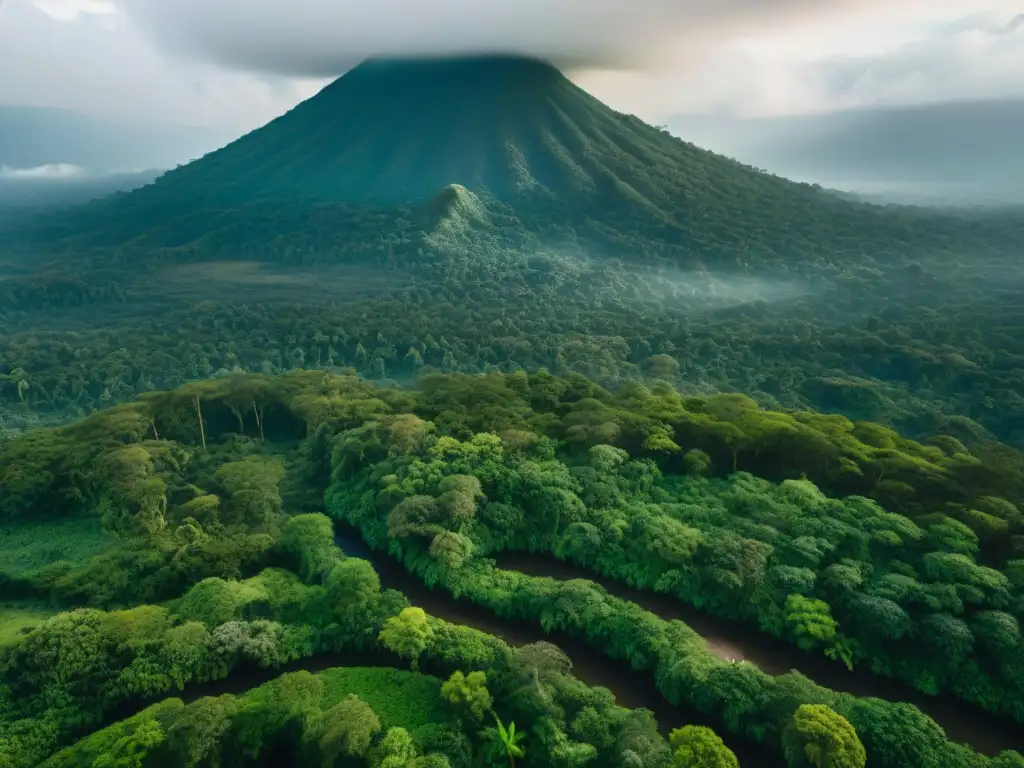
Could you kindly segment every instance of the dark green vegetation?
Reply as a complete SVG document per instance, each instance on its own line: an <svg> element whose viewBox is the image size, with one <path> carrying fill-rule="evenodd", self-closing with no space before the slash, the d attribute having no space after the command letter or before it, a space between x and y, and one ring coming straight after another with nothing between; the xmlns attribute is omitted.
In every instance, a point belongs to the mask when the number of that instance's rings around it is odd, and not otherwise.
<svg viewBox="0 0 1024 768"><path fill-rule="evenodd" d="M588 688L571 677L560 651L546 646L512 649L495 638L426 616L393 590L382 591L373 567L336 549L331 521L319 514L286 514L282 503L296 511L315 504L323 447L320 436L299 441L304 424L293 408L318 407L318 396L327 385L335 404L348 403L354 426L402 393L379 393L351 378L326 381L318 374L283 379L234 381L230 400L247 399L230 407L206 386L100 412L94 419L57 431L40 430L4 446L4 515L12 520L51 519L49 531L97 520L112 538L107 549L80 562L63 561L6 575L3 594L31 594L76 609L55 615L4 648L0 657L0 765L37 766L57 748L119 716L180 691L187 702L167 699L107 730L100 730L50 759L52 765L225 765L292 764L415 766L438 768L490 764L490 754L504 755L497 719L528 734L529 765L570 765L570 758L613 767L629 754L637 765L666 766L671 752L649 716L616 707L609 692ZM287 676L251 694L195 698L195 687L239 677L261 668L275 668L327 653L363 669ZM222 407L234 408L245 423L260 414L255 436L226 432L216 421ZM435 678L379 668L408 665L451 679L443 688ZM82 451L65 464L59 441L71 438ZM191 423L181 404L199 409ZM29 543L17 540L16 563Z"/></svg>
<svg viewBox="0 0 1024 768"><path fill-rule="evenodd" d="M405 251L403 240L433 226L427 209L426 221L414 222L409 207L420 208L451 183L461 184L496 205L494 224L503 230L524 229L535 237L581 237L605 251L652 260L670 258L674 266L792 266L810 264L830 273L850 268L837 259L883 263L950 251L961 244L989 250L1020 242L1019 218L963 219L855 205L811 187L761 173L681 141L630 116L616 113L578 88L547 63L498 56L490 59L366 62L286 114L224 148L166 174L154 184L121 199L92 206L37 233L48 242L62 236L66 247L121 246L123 256L166 257L246 251L258 246L265 255L299 262L338 256L316 241L327 224L377 219L378 237Z"/></svg>
<svg viewBox="0 0 1024 768"><path fill-rule="evenodd" d="M427 379L424 384L426 402L416 410L451 436L432 438L430 425L423 426L416 446L397 459L378 430L351 434L333 453L337 483L328 493L328 511L360 526L371 545L399 544L427 578L506 610L500 595L488 590L487 568L476 559L508 547L547 551L640 587L668 592L712 612L747 621L800 646L904 679L924 691L950 690L986 708L1024 720L1020 632L1022 560L1003 549L1009 529L1021 526L1020 514L1005 488L975 486L984 463L951 442L944 449L902 441L885 428L835 417L763 412L741 397L684 398L662 384L653 391L631 384L612 395L580 380L566 381L542 375L490 379ZM790 477L777 486L736 469L776 478ZM568 455L558 458L551 438L571 447ZM985 556L980 554L986 525L993 526ZM849 496L842 500L826 497L810 480L830 492ZM488 502L476 515L474 499ZM729 478L706 480L716 470Z"/></svg>
<svg viewBox="0 0 1024 768"><path fill-rule="evenodd" d="M514 546L550 552L646 588L667 590L805 647L911 678L918 686L1021 719L1020 562L979 561L980 539L954 516L1011 515L1013 482L959 471L979 464L962 448L930 448L904 440L882 427L815 415L760 411L736 397L684 398L664 385L608 391L583 378L547 375L432 376L416 389L381 388L352 376L304 372L275 377L233 376L157 393L62 428L37 430L0 447L1 511L9 524L33 523L13 544L0 597L73 610L45 619L0 653L0 689L5 697L0 749L5 765L30 765L117 717L155 705L52 756L53 765L89 765L132 751L140 765L275 764L296 760L378 765L445 765L477 765L511 758L524 766L670 766L736 765L714 735L694 727L664 742L650 716L614 707L611 695L573 680L566 658L549 645L512 649L493 637L428 617L394 590L383 590L371 565L337 550L330 521L315 509L360 526L368 544L389 550L425 581L522 623L573 636L653 677L663 697L713 717L725 736L760 743L763 758L799 765L904 766L1014 766L1019 756L988 758L946 740L941 729L912 706L835 693L794 672L772 678L752 666L720 660L683 622L663 620L584 581L559 582L498 570L487 556ZM358 667L404 666L448 681L436 702L436 681L366 670L286 677L253 693L193 699L194 687L327 654ZM90 531L93 551L41 566L33 555L63 530ZM906 487L897 513L853 492L884 496L881 474ZM940 514L916 507L940 488L972 500ZM845 617L871 611L886 644ZM386 751L398 741L411 744L405 762L385 763ZM812 479L758 480L744 470L780 479L801 473Z"/></svg>
<svg viewBox="0 0 1024 768"><path fill-rule="evenodd" d="M446 73L422 88L414 67L377 63L358 69L284 117L199 161L169 173L150 186L8 235L0 255L0 417L7 432L74 417L140 392L235 370L259 372L351 366L373 379L404 380L431 369L447 371L573 370L606 382L655 374L691 392L742 391L770 407L807 408L888 423L914 438L944 432L970 443L992 438L1022 445L1024 402L1021 398L1024 227L1017 213L953 215L858 205L726 160L608 109L541 64L498 60L457 88L471 66L435 62ZM422 100L477 112L455 121L442 110L412 109ZM284 280L254 279L229 262L242 260ZM399 202L380 200L384 189L402 189ZM482 143L479 154L455 152Z"/></svg>
<svg viewBox="0 0 1024 768"><path fill-rule="evenodd" d="M1024 402L1021 398L1024 219L1019 212L954 214L856 204L722 158L607 108L542 63L498 58L484 61L368 62L269 125L136 191L26 225L0 240L0 429L8 433L89 413L90 409L223 371L352 366L371 378L401 380L429 371L529 370L576 371L606 382L655 374L690 392L740 391L771 407L808 408L887 423L916 438L943 432L969 443L995 438L1019 446L1024 438ZM236 274L224 261L264 262L267 274L287 276L285 282ZM298 297L295 283L317 286ZM210 282L195 261L219 275Z"/></svg>
<svg viewBox="0 0 1024 768"><path fill-rule="evenodd" d="M369 62L264 128L141 189L0 234L0 598L5 606L0 648L0 765L149 765L596 766L650 768L768 764L887 768L1008 768L1021 762L1007 734L1024 720L1024 456L1023 216L1018 212L954 215L862 205L728 161L605 107L540 62L495 58L475 61ZM671 596L791 649L794 668L813 653L879 687L879 699L828 690L796 671L778 675L722 658L688 625L649 612L585 579L560 581L497 568L494 557L517 549L571 561L596 577ZM614 683L659 711L660 725L572 677L569 658L549 644L512 645L454 623L490 619L494 627L530 628L625 669ZM432 617L381 584L373 566L335 547L331 518L407 568L407 583L448 597ZM914 706L885 699L897 680L991 718L962 746ZM312 674L338 664L350 670L337 686ZM247 694L283 670L298 673Z"/></svg>

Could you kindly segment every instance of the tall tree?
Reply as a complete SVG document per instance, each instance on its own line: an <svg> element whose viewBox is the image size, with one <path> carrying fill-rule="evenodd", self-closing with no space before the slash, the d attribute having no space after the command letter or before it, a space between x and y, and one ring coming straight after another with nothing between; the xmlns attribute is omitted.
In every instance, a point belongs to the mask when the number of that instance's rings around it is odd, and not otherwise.
<svg viewBox="0 0 1024 768"><path fill-rule="evenodd" d="M865 749L852 725L843 717L826 705L803 704L795 712L783 735L783 746L789 765L793 768L865 768L867 760Z"/></svg>

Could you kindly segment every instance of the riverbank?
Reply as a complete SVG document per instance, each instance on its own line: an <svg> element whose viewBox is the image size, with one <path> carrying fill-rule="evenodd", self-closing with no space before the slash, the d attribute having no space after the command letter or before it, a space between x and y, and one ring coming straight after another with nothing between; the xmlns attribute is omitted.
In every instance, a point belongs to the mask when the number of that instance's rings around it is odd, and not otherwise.
<svg viewBox="0 0 1024 768"><path fill-rule="evenodd" d="M559 580L582 579L602 586L608 593L634 603L666 620L681 620L708 642L710 650L722 659L749 662L773 677L794 670L820 685L852 695L913 704L942 727L948 738L989 756L1022 746L1016 724L981 712L957 700L934 698L888 678L860 670L849 671L840 663L802 651L782 641L684 605L670 596L639 591L600 577L571 564L547 556L508 551L495 559L499 568L519 571L529 576ZM356 529L338 524L336 540L345 553L371 561L386 586L400 590L415 604L444 620L478 628L515 645L545 639L562 647L579 666L573 669L577 676L589 684L605 686L614 692L621 706L650 708L663 723L662 703L671 708L663 716L688 718L684 722L708 725L723 734L722 724L687 708L673 707L658 690L651 676L622 665L631 682L627 684L607 672L619 662L595 655L592 645L560 633L543 634L540 629L533 631L516 622L503 620L483 608L426 586L391 557L369 550ZM730 742L729 746L740 755L744 747ZM763 753L765 747L753 745Z"/></svg>
<svg viewBox="0 0 1024 768"><path fill-rule="evenodd" d="M691 708L673 705L659 691L652 676L634 670L625 662L597 654L590 644L561 632L544 633L539 627L499 618L489 611L466 600L457 599L442 591L430 589L390 556L370 550L354 528L336 525L336 543L347 555L365 559L372 563L381 580L382 586L402 591L409 601L432 615L452 623L471 627L500 638L513 647L544 641L556 644L572 660L572 674L588 685L603 687L612 692L618 705L629 709L646 708L655 715L661 732L667 736L673 729L688 725L704 725L713 729L737 756L743 768L764 768L786 765L781 755L773 753L765 746L739 737L727 730L720 719L710 717Z"/></svg>
<svg viewBox="0 0 1024 768"><path fill-rule="evenodd" d="M818 653L804 651L788 643L740 624L716 617L687 605L669 595L638 590L593 573L573 564L544 555L521 552L505 552L496 557L497 567L517 571L530 576L553 578L559 580L584 579L598 584L610 594L634 603L664 619L683 621L706 640L711 651L725 660L743 660L774 676L795 670L824 687L861 697L872 697L913 704L941 726L950 740L961 743L991 757L1006 749L1020 749L1022 741L1017 723L984 712L956 699L931 696L891 678L862 669L849 670L844 664Z"/></svg>

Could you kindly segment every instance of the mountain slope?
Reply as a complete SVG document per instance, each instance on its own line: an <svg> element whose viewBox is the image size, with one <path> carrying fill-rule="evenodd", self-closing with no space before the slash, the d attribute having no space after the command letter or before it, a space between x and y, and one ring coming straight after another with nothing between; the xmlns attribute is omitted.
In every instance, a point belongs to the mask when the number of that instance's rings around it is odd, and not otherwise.
<svg viewBox="0 0 1024 768"><path fill-rule="evenodd" d="M589 249L632 257L655 254L680 263L783 267L811 263L833 270L841 264L885 259L917 257L964 247L999 248L1022 239L1019 221L1005 218L970 222L908 210L890 211L850 202L809 185L790 182L701 149L600 103L546 63L511 56L417 61L372 60L362 64L286 114L218 151L166 174L150 186L90 206L35 233L36 244L60 241L70 248L130 248L132 261L159 248L186 249L190 258L223 256L225 249L281 258L299 242L307 253L326 248L333 254L358 220L362 229L377 227L379 237L404 225L408 209L417 209L451 184L461 185L516 228L568 240L586 239Z"/></svg>

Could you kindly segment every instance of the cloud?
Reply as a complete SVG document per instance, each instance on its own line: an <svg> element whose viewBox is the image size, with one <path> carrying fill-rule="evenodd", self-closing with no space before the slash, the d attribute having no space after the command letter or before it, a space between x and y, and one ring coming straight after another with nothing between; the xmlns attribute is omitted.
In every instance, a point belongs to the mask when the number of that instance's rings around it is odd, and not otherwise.
<svg viewBox="0 0 1024 768"><path fill-rule="evenodd" d="M128 15L166 49L235 68L293 76L328 77L337 75L367 56L408 56L492 52L525 54L540 57L571 67L621 67L669 64L732 36L785 28L797 19L803 22L873 3L877 0L680 0L396 0L288 0L120 0Z"/></svg>
<svg viewBox="0 0 1024 768"><path fill-rule="evenodd" d="M108 118L136 122L231 127L240 132L267 121L317 91L321 83L228 71L201 61L168 57L140 32L115 3L90 0L4 0L0 8L0 104L68 108Z"/></svg>
<svg viewBox="0 0 1024 768"><path fill-rule="evenodd" d="M1024 93L1024 45L1016 0L804 0L523 0L288 0L117 0L129 19L162 49L185 60L200 60L235 69L278 76L334 77L369 55L406 56L490 52L518 53L545 58L571 70L575 80L616 107L652 119L682 111L728 111L743 114L776 114L940 98L943 87L954 89L950 97Z"/></svg>
<svg viewBox="0 0 1024 768"><path fill-rule="evenodd" d="M1022 50L1018 0L557 0L0 0L0 103L66 107L112 118L249 130L282 113L367 55L420 55L501 51L549 58L570 70L571 78L614 107L657 123L678 112L773 114L827 110L860 104L911 102L943 97L943 88L951 89L949 99L1024 90L1024 72L1014 48Z"/></svg>
<svg viewBox="0 0 1024 768"><path fill-rule="evenodd" d="M828 112L846 109L984 99L1024 97L1024 18L1013 4L990 0L984 12L979 12L977 3L934 5L932 14L911 7L915 0L904 0L891 15L855 13L818 20L813 26L792 29L789 33L764 33L734 37L687 66L663 73L606 72L584 77L581 83L648 115L668 116L681 113L730 115L737 118Z"/></svg>
<svg viewBox="0 0 1024 768"><path fill-rule="evenodd" d="M62 163L42 165L30 168L12 168L5 166L0 166L0 179L49 180L61 180L78 177L84 173L84 169L77 165Z"/></svg>
<svg viewBox="0 0 1024 768"><path fill-rule="evenodd" d="M884 104L904 104L949 101L966 98L979 99L1007 98L1024 94L1024 13L1005 23L983 15L965 18L935 29L932 34L888 52L883 56L856 57L822 62L814 75L821 94L828 97L832 106L842 108Z"/></svg>
<svg viewBox="0 0 1024 768"><path fill-rule="evenodd" d="M40 10L53 18L64 21L75 19L81 16L91 14L98 15L113 14L117 12L117 7L112 0L33 0L33 4Z"/></svg>

